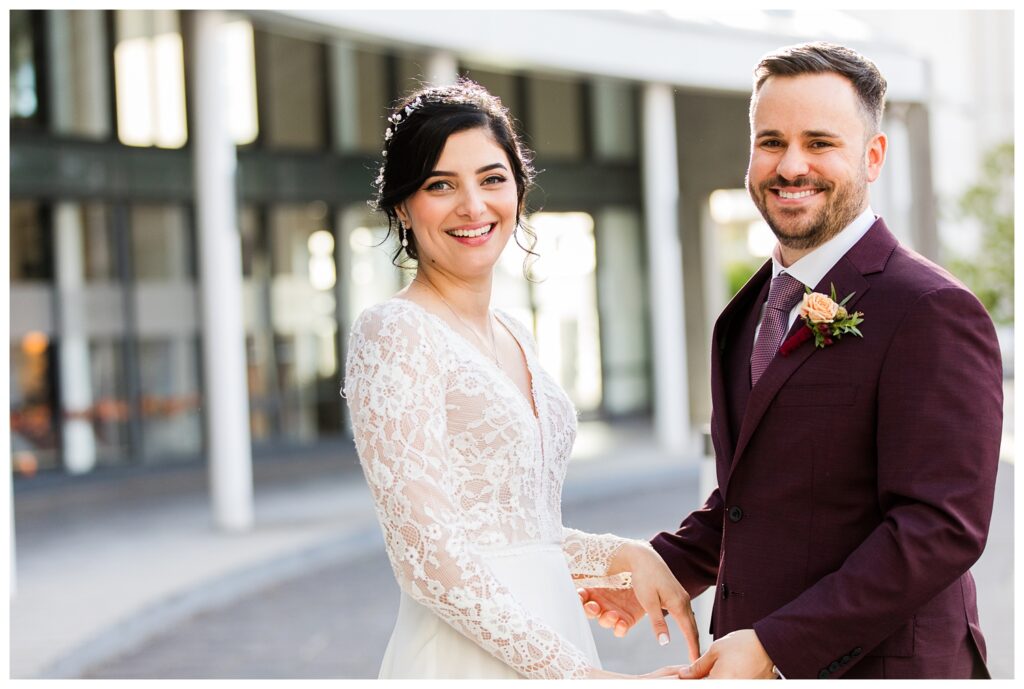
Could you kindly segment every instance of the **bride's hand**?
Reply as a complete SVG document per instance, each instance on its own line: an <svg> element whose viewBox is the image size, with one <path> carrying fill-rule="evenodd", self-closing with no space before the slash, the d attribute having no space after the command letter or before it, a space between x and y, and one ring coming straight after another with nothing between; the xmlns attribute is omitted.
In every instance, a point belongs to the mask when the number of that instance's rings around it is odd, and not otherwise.
<svg viewBox="0 0 1024 689"><path fill-rule="evenodd" d="M646 674L638 675L619 673L597 669L591 669L587 675L587 679L679 679L679 675L680 669L687 666L679 665L667 666Z"/></svg>
<svg viewBox="0 0 1024 689"><path fill-rule="evenodd" d="M691 662L700 657L699 635L689 596L660 556L649 544L643 541L631 541L622 545L612 559L610 573L628 571L632 573L632 587L637 599L650 618L655 635L662 646L669 642L669 628L664 617L665 611L672 615L686 638Z"/></svg>

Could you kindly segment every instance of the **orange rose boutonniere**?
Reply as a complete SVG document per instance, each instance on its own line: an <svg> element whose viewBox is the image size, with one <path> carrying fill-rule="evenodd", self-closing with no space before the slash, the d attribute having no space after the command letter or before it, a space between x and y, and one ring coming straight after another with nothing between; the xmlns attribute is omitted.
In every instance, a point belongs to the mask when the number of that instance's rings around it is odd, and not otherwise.
<svg viewBox="0 0 1024 689"><path fill-rule="evenodd" d="M863 321L863 312L848 312L845 305L856 293L848 294L842 301L837 303L835 286L831 284L831 297L807 289L800 307L800 316L806 326L785 341L780 349L780 354L786 356L804 342L813 337L816 348L823 348L829 346L846 334L863 337L858 327Z"/></svg>

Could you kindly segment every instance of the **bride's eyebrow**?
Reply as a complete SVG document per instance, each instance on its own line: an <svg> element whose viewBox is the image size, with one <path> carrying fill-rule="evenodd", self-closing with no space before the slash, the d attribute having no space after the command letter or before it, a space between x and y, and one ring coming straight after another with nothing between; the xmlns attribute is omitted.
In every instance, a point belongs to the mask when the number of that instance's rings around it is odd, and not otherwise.
<svg viewBox="0 0 1024 689"><path fill-rule="evenodd" d="M503 169L507 171L507 167L503 163L497 162L478 168L475 172L476 175L494 169ZM434 170L429 175L429 177L441 176L442 177L456 177L457 173L448 171Z"/></svg>

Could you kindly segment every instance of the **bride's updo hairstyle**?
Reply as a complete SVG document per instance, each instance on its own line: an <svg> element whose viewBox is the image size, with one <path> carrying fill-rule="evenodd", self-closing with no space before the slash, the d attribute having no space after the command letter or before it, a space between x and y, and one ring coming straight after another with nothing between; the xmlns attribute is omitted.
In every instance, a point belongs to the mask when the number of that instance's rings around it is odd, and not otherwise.
<svg viewBox="0 0 1024 689"><path fill-rule="evenodd" d="M476 128L486 128L496 142L506 153L516 185L518 202L516 217L517 227L521 226L520 217L524 209L525 197L531 186L535 175L531 156L514 127L508 112L498 98L476 83L461 77L455 84L423 88L400 101L388 118L389 127L385 130L383 157L375 183L376 195L371 205L388 217L388 237L393 231L401 236L396 208L421 188L436 164L449 137L455 133ZM403 249L409 258L416 260L418 256L414 232L406 232L407 246L400 245L392 260L397 265ZM529 254L533 252L519 243ZM524 231L533 236L524 225Z"/></svg>

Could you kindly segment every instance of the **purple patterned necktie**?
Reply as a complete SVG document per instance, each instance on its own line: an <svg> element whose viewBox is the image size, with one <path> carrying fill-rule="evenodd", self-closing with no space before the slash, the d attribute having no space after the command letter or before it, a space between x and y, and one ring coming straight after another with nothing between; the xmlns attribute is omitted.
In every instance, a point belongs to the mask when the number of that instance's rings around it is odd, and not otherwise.
<svg viewBox="0 0 1024 689"><path fill-rule="evenodd" d="M788 324L790 310L801 300L805 290L804 284L783 271L772 280L763 317L750 362L752 386L755 385L779 349Z"/></svg>

